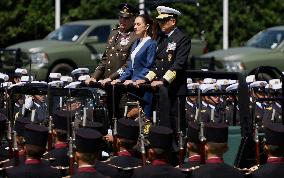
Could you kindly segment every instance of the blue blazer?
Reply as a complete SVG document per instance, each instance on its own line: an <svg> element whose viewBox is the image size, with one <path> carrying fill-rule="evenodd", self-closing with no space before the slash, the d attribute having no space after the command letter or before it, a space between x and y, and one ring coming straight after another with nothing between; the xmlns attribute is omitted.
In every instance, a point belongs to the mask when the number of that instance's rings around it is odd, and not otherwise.
<svg viewBox="0 0 284 178"><path fill-rule="evenodd" d="M129 60L127 62L127 66L124 72L120 77L119 79L122 81L127 80L131 80L135 81L140 79L144 79L147 74L149 71L153 66L156 54L157 42L151 39L145 42L145 43L140 49L137 53L134 59L134 64L132 68L132 64L131 55L130 56ZM139 43L140 39L137 39L132 46L131 51L131 53L132 53L135 48Z"/></svg>

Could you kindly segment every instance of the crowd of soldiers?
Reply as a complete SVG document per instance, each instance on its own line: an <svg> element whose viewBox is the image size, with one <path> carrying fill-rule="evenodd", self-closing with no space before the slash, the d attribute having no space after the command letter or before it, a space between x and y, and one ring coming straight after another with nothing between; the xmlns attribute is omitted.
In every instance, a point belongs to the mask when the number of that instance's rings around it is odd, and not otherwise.
<svg viewBox="0 0 284 178"><path fill-rule="evenodd" d="M120 81L124 86L123 90L131 85L132 90L143 90L142 86L149 86L151 92L156 92L159 97L153 97L153 104L158 103L151 117L143 115L143 105L148 102L143 96L134 94L124 95L125 92L115 92L114 88L118 85L117 78L124 73L131 46L136 39L133 29L133 21L138 12L133 6L124 3L119 6L119 28L112 31L109 38L105 52L99 65L90 77L88 68L79 68L72 71L72 77L63 76L59 73L50 73L49 83L34 81L26 69L16 69L12 82L8 82L10 76L0 73L1 86L0 143L0 177L55 177L135 177L139 178L162 177L230 177L235 178L249 176L256 177L279 177L283 176L284 132L282 121L281 103L277 101L260 101L261 98L274 98L282 96L282 82L278 79L263 81L256 81L254 76L248 76L246 81L249 89L250 109L256 131L264 133L265 141L263 147L265 154L265 159L261 161L256 157L255 166L247 169L232 167L224 163L223 156L228 150L228 126L238 126L241 122L238 103L238 80L205 78L186 78L185 72L190 46L190 40L176 26L176 22L181 13L173 8L162 6L157 7L158 14L157 19L163 34L157 39L157 47L156 60L152 68L144 77L132 82ZM49 88L59 88L72 89L83 86L89 88L95 86L104 89L98 91L107 95L102 102L109 114L103 115L94 114L93 110L98 107L72 96L56 97L50 102L49 95L36 94L32 95L15 94L12 104L10 89L27 86L45 86ZM120 112L118 103L132 106L131 111ZM167 28L172 30L167 34ZM127 101L122 101L125 95ZM156 118L156 109L159 114Z"/></svg>

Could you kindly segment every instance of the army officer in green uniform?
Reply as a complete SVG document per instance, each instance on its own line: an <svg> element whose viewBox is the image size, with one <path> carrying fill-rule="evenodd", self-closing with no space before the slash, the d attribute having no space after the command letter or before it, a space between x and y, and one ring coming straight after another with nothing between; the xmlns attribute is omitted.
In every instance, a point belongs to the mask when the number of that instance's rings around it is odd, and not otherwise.
<svg viewBox="0 0 284 178"><path fill-rule="evenodd" d="M119 12L119 25L117 29L113 29L109 37L106 45L106 49L101 60L101 61L90 79L85 82L88 84L91 82L95 82L99 80L104 86L104 84L113 80L119 77L123 73L126 66L126 62L129 56L129 53L132 45L137 38L134 32L133 27L135 16L139 13L138 9L126 3L122 3L119 7L120 11Z"/></svg>

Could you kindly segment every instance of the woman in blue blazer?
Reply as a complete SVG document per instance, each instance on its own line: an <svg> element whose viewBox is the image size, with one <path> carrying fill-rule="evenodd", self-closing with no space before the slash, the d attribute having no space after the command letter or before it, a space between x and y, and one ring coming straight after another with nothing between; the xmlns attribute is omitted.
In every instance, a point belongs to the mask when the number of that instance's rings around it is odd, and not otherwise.
<svg viewBox="0 0 284 178"><path fill-rule="evenodd" d="M143 14L136 17L134 24L134 30L136 34L139 38L135 41L131 49L131 54L129 59L127 63L127 67L121 75L119 79L113 81L112 84L119 82L124 82L124 85L135 84L135 81L138 80L144 79L146 75L152 67L154 63L156 52L157 44L155 40L156 38L156 26L153 22L148 15ZM143 92L143 99L147 101L150 104L146 104L143 109L149 119L151 114L152 93L148 92Z"/></svg>

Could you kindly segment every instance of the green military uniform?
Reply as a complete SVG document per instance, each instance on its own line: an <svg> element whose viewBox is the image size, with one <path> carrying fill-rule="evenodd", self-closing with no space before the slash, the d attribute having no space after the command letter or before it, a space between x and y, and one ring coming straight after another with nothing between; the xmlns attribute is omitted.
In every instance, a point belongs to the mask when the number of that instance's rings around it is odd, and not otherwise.
<svg viewBox="0 0 284 178"><path fill-rule="evenodd" d="M93 78L98 79L111 78L112 80L118 78L123 72L126 66L126 62L128 58L130 53L129 54L132 45L137 38L135 32L133 32L133 29L130 29L129 32L123 33L118 30L120 29L113 29L110 35L106 45L106 49L100 62L93 75L92 76Z"/></svg>

